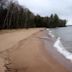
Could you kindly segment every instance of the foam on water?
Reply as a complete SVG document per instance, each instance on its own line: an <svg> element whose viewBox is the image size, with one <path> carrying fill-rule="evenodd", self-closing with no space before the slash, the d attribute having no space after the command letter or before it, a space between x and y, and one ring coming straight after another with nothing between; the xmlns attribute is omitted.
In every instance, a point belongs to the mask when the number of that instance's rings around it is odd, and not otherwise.
<svg viewBox="0 0 72 72"><path fill-rule="evenodd" d="M72 53L71 53L64 48L63 44L62 44L60 39L61 39L59 36L53 46L55 47L57 51L63 55L66 59L69 59L72 63ZM48 33L52 38L55 37L52 33L53 32L49 29L46 29L50 32Z"/></svg>
<svg viewBox="0 0 72 72"><path fill-rule="evenodd" d="M60 38L59 36L54 44L54 46L57 50L59 52L66 58L72 61L72 53L71 53L65 49L60 40Z"/></svg>
<svg viewBox="0 0 72 72"><path fill-rule="evenodd" d="M48 34L53 38L55 37L52 33L52 31L50 29ZM47 28L47 30L48 30L48 29Z"/></svg>

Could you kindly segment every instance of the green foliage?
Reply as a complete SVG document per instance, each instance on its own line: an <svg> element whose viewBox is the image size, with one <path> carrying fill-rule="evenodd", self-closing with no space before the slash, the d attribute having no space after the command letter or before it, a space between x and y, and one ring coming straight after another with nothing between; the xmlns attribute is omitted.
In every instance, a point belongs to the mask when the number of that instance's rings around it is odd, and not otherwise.
<svg viewBox="0 0 72 72"><path fill-rule="evenodd" d="M7 8L3 8L4 3L2 3L4 2L0 3L0 29L5 29L20 28L25 28L40 27L51 27L49 28L61 27L65 26L66 22L66 20L63 20L59 19L58 15L57 14L53 15L52 13L50 17L41 17L40 15L36 15L36 16L29 10L28 9L21 6L17 3L10 2L9 6Z"/></svg>

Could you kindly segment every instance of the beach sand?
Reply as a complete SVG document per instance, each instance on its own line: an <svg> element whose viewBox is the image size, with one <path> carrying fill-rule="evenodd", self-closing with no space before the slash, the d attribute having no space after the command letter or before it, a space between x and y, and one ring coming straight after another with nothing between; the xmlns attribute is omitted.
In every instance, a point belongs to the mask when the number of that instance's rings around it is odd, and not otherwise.
<svg viewBox="0 0 72 72"><path fill-rule="evenodd" d="M20 31L20 32L14 32L14 34L13 34L12 33L10 34L10 38L8 39L8 42L10 42L12 44L8 46L9 43L7 43L7 41L3 42L6 43L5 45L6 49L4 48L4 49L1 49L2 52L1 52L1 55L0 55L1 57L7 57L8 60L9 62L9 65L6 66L11 70L10 72L72 72L72 71L69 71L69 69L66 68L66 66L63 66L67 64L62 64L63 62L62 62L63 60L62 59L60 60L60 58L64 58L60 55L61 57L59 58L58 56L59 56L59 55L55 56L55 54L60 54L57 51L53 51L55 49L52 47L52 45L54 41L53 40L49 35L48 39L46 39L44 37L47 37L48 35L47 31L45 29L31 29L31 31L30 30L26 31L25 35L23 31ZM11 42L13 41L14 42L13 44ZM64 57L65 61L67 61ZM21 32L22 34L20 34ZM11 39L10 41L9 39ZM9 35L7 34L7 35ZM26 35L28 35L26 36ZM17 39L19 39L17 40ZM5 50L3 51L3 50ZM54 54L54 56L53 55ZM4 34L3 34L4 35ZM5 34L6 35L6 34ZM14 41L15 41L15 42ZM7 46L6 46L7 45ZM2 46L3 47L3 46ZM0 47L1 48L1 47ZM56 52L56 53L55 52ZM60 61L59 61L60 60Z"/></svg>

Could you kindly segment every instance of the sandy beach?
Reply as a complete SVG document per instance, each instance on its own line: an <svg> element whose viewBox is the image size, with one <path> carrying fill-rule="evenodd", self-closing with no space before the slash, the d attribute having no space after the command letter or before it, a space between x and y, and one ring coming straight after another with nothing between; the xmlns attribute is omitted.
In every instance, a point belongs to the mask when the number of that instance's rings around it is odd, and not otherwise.
<svg viewBox="0 0 72 72"><path fill-rule="evenodd" d="M65 59L62 55L57 52L57 49L56 51L54 47L53 49L53 45L54 41L48 34L48 33L49 32L44 29L29 29L27 30L21 30L10 33L1 34L0 37L0 58L4 59L4 61L0 59L0 66L1 64L0 70L1 70L0 72L5 72L2 70L6 70L5 67L9 67L8 68L9 71L6 72L72 72L72 68L71 70L72 65L69 61ZM44 37L49 37L45 39ZM6 63L8 65L5 65ZM5 64L4 63L5 61Z"/></svg>

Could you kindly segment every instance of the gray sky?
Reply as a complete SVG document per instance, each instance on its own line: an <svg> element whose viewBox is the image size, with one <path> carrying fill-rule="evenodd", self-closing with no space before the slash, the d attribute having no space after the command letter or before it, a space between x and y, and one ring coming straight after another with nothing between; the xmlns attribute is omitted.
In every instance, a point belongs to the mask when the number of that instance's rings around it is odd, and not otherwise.
<svg viewBox="0 0 72 72"><path fill-rule="evenodd" d="M72 0L18 0L21 5L23 5L28 8L35 14L40 14L42 16L50 16L51 14L55 14L55 13L59 15L59 17L63 19L67 19L68 20L67 25L72 25L72 19L71 21L72 17Z"/></svg>

